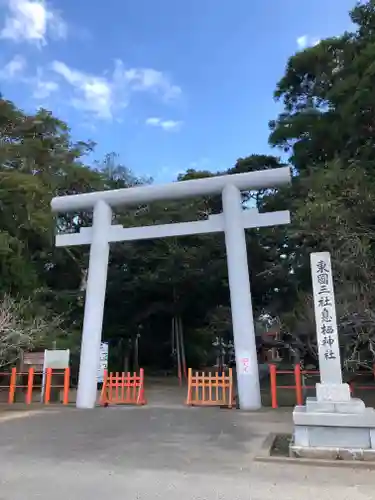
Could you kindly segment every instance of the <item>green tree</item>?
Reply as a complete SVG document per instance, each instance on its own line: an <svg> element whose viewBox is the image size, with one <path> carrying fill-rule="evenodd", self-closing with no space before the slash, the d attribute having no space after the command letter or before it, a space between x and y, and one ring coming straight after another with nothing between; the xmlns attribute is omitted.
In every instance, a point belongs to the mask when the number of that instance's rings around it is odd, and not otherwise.
<svg viewBox="0 0 375 500"><path fill-rule="evenodd" d="M55 226L56 222L51 213L50 204L52 196L59 194L69 194L102 188L103 183L100 175L82 164L80 158L92 149L92 143L73 143L67 125L45 110L40 110L32 115L26 114L10 101L0 98L0 200L1 204L0 223L0 258L1 280L0 291L3 295L9 293L14 301L27 300L35 309L35 315L41 305L54 309L56 313L62 313L67 323L71 325L70 309L77 308L80 280L75 278L80 275L87 249L74 252L54 248ZM80 218L75 214L68 214L57 221L60 226L67 227L76 225Z"/></svg>
<svg viewBox="0 0 375 500"><path fill-rule="evenodd" d="M338 156L344 160L351 159L360 159L365 168L371 170L374 157L374 127L375 111L372 94L372 90L375 73L374 57L375 51L374 27L375 23L375 0L359 3L350 13L350 17L356 28L354 32L346 32L341 36L323 40L317 45L296 54L289 59L284 77L278 82L275 97L284 102L284 110L275 121L270 122L271 130L270 143L291 152L290 162L300 171L314 165L326 163Z"/></svg>

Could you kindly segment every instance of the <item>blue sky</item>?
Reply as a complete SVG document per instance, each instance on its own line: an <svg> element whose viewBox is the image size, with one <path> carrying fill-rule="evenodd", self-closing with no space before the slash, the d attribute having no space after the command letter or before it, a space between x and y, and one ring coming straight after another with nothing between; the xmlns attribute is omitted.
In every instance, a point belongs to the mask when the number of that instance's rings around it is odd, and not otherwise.
<svg viewBox="0 0 375 500"><path fill-rule="evenodd" d="M348 11L354 4L353 0L117 0L85 2L76 0L0 0L0 89L4 96L29 111L41 106L51 109L57 116L67 121L76 139L94 139L98 144L94 157L99 159L107 152L115 151L120 154L121 160L138 175L152 175L157 183L173 180L177 174L189 168L219 170L231 167L237 158L256 153L278 152L268 147L268 120L275 118L280 108L273 102L273 92L289 56L318 39L339 34L350 27Z"/></svg>

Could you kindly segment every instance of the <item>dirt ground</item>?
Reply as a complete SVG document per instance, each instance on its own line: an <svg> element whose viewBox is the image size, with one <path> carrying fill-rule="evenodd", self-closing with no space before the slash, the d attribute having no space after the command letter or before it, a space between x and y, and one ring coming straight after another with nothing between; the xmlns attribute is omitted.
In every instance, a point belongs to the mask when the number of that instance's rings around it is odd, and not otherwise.
<svg viewBox="0 0 375 500"><path fill-rule="evenodd" d="M71 407L52 407L47 410L19 413L19 418L0 419L0 500L49 500L116 499L211 500L316 500L368 500L373 499L374 472L355 470L256 463L254 459L269 432L290 432L292 428L291 413L285 410L267 410L251 413L213 408L188 408L181 403L186 393L175 386L166 387L163 383L147 387L148 406L138 408L98 408L94 410L77 410Z"/></svg>

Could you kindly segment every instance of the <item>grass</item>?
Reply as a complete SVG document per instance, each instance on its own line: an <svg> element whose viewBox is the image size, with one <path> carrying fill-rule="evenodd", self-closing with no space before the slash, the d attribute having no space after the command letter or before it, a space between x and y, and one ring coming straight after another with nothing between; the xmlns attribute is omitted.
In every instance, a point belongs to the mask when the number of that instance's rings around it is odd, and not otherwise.
<svg viewBox="0 0 375 500"><path fill-rule="evenodd" d="M270 453L271 456L282 457L289 457L289 446L292 440L292 435L290 434L277 434L274 440L271 448Z"/></svg>

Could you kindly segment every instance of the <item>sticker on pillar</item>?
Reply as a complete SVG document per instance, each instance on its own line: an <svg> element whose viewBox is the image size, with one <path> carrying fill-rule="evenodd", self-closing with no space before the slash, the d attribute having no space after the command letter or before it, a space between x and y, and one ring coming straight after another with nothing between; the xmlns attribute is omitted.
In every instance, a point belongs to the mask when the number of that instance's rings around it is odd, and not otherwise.
<svg viewBox="0 0 375 500"><path fill-rule="evenodd" d="M238 357L239 365L239 374L244 375L248 375L251 373L250 370L250 354L246 352L241 352L239 358Z"/></svg>

